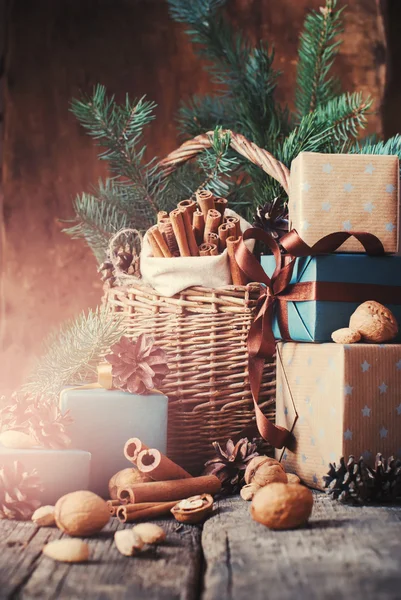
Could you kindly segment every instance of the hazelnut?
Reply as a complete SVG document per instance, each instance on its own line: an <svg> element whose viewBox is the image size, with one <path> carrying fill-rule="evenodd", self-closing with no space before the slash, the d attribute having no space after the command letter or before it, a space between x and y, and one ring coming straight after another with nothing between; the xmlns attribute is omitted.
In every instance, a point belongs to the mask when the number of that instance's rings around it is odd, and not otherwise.
<svg viewBox="0 0 401 600"><path fill-rule="evenodd" d="M61 497L57 502L55 506L55 520L59 529L71 536L89 536L98 532L107 524L110 518L109 508L104 500L95 494L89 491L76 491Z"/></svg>
<svg viewBox="0 0 401 600"><path fill-rule="evenodd" d="M138 483L142 483L152 481L150 477L145 474L142 474L138 469L130 467L122 470L113 475L108 484L110 497L113 501L114 500L118 499L117 492L118 488L129 488Z"/></svg>
<svg viewBox="0 0 401 600"><path fill-rule="evenodd" d="M245 474L245 481L247 484L254 483L262 487L274 482L278 482L287 483L287 477L283 467L278 461L272 458L264 456L259 456L251 460L246 469Z"/></svg>
<svg viewBox="0 0 401 600"><path fill-rule="evenodd" d="M43 553L47 556L57 561L74 563L77 562L84 562L88 560L89 556L89 548L88 544L81 540L77 539L62 539L53 541L44 546Z"/></svg>
<svg viewBox="0 0 401 600"><path fill-rule="evenodd" d="M166 540L166 534L163 528L153 523L142 523L133 527L133 531L138 535L139 535L145 544L158 544Z"/></svg>
<svg viewBox="0 0 401 600"><path fill-rule="evenodd" d="M251 515L254 520L272 529L292 529L303 525L309 520L313 505L313 495L309 489L300 485L288 485L281 483L272 483L272 484L262 488L256 493L253 499L251 509Z"/></svg>
<svg viewBox="0 0 401 600"><path fill-rule="evenodd" d="M120 553L126 556L132 556L139 553L142 549L144 545L144 542L140 536L131 529L123 529L125 530L120 530L115 533L114 539L116 546Z"/></svg>
<svg viewBox="0 0 401 600"><path fill-rule="evenodd" d="M261 487L255 483L251 483L246 485L241 488L240 493L241 496L243 500L248 501L252 500L256 491Z"/></svg>
<svg viewBox="0 0 401 600"><path fill-rule="evenodd" d="M352 330L354 329L348 328L342 328L333 332L331 336L332 340L336 343L341 344L351 344L359 342L361 339L361 334L357 331Z"/></svg>
<svg viewBox="0 0 401 600"><path fill-rule="evenodd" d="M43 506L39 508L33 513L32 517L32 521L39 526L51 526L55 525L55 506L46 505L48 506Z"/></svg>
<svg viewBox="0 0 401 600"><path fill-rule="evenodd" d="M350 321L350 328L360 333L364 342L379 343L388 341L394 338L398 332L398 325L394 316L390 310L381 304L375 301L367 301L360 305L351 316Z"/></svg>
<svg viewBox="0 0 401 600"><path fill-rule="evenodd" d="M213 510L213 497L208 494L203 494L201 495L197 495L181 501L176 504L171 510L171 512L177 521L184 523L198 523L204 520Z"/></svg>
<svg viewBox="0 0 401 600"><path fill-rule="evenodd" d="M288 484L301 484L301 481L299 477L295 474L291 473L287 473L287 479Z"/></svg>

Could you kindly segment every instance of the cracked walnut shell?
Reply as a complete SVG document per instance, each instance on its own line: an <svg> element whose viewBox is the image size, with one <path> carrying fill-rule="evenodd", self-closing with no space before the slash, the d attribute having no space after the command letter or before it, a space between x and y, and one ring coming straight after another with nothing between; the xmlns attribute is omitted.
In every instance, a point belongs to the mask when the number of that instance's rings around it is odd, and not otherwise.
<svg viewBox="0 0 401 600"><path fill-rule="evenodd" d="M171 510L171 512L177 521L184 523L190 523L192 524L201 522L213 511L213 497L208 494L203 494L201 495L197 495L181 501L176 504Z"/></svg>
<svg viewBox="0 0 401 600"><path fill-rule="evenodd" d="M59 529L71 536L90 536L100 531L108 522L110 518L109 508L104 500L95 494L89 491L76 491L61 497L57 502L55 506L55 520Z"/></svg>
<svg viewBox="0 0 401 600"><path fill-rule="evenodd" d="M254 483L261 487L276 482L287 483L287 476L282 465L275 459L265 456L257 456L250 461L245 472L245 481L247 484Z"/></svg>
<svg viewBox="0 0 401 600"><path fill-rule="evenodd" d="M313 496L311 491L306 487L299 485L289 485L281 483L272 483L272 484L260 489L255 495L252 502L251 511L251 515L254 520L274 530L291 529L304 525L308 520L311 514L313 505Z"/></svg>

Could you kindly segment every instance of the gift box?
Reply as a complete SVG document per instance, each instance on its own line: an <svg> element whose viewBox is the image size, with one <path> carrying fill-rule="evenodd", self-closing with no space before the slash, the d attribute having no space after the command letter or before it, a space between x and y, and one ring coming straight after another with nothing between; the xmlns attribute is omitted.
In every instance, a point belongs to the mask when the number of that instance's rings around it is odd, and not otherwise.
<svg viewBox="0 0 401 600"><path fill-rule="evenodd" d="M396 253L398 248L399 210L399 159L395 156L347 154L324 154L309 152L301 152L291 165L289 204L289 213L290 227L295 228L308 245L312 245L325 235L338 231L364 231L375 234L382 242L386 253ZM356 240L350 239L340 247L339 252L361 252L361 247Z"/></svg>
<svg viewBox="0 0 401 600"><path fill-rule="evenodd" d="M108 481L118 471L130 466L123 454L124 443L131 437L138 437L148 446L166 453L167 437L167 397L161 394L138 395L116 390L108 390L100 388L88 389L64 389L60 399L60 407L63 412L69 409L74 422L68 427L68 433L71 439L71 446L91 452L92 458L91 463L89 489L104 497L108 497Z"/></svg>
<svg viewBox="0 0 401 600"><path fill-rule="evenodd" d="M361 455L368 463L373 464L376 453L381 452L384 456L401 455L401 345L392 344L384 345L361 344L345 345L331 343L325 344L304 344L290 342L277 344L277 365L276 424L291 430L295 437L295 447L276 450L276 458L282 461L286 470L296 473L307 485L323 489L323 476L327 474L330 462L338 462L340 457L352 454L358 459Z"/></svg>
<svg viewBox="0 0 401 600"><path fill-rule="evenodd" d="M0 446L0 466L9 466L15 461L20 461L24 467L29 472L36 469L44 488L40 498L42 505L54 505L61 496L74 491L88 489L90 464L91 456L89 452L78 450L58 450L37 448L27 449L13 449Z"/></svg>
<svg viewBox="0 0 401 600"><path fill-rule="evenodd" d="M375 300L384 304L392 311L399 323L401 323L401 256L369 256L365 254L331 254L312 257L303 257L295 259L295 264L290 284L298 283L317 282L320 287L331 300L286 301L289 333L292 340L306 342L327 342L331 340L331 333L337 329L348 326L350 317L362 301ZM268 276L272 276L276 265L274 256L261 256L261 264ZM282 339L276 316L273 321L273 332L276 339ZM401 342L401 331L395 340Z"/></svg>

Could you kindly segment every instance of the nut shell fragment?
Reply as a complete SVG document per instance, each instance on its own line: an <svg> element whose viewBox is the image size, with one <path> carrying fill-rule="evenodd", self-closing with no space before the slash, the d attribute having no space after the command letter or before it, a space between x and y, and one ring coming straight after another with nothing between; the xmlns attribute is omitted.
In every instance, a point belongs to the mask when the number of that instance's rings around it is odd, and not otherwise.
<svg viewBox="0 0 401 600"><path fill-rule="evenodd" d="M287 483L287 476L281 463L271 457L263 456L257 456L250 461L245 472L245 481L247 484L254 483L261 487L276 482Z"/></svg>
<svg viewBox="0 0 401 600"><path fill-rule="evenodd" d="M61 497L57 502L55 506L55 520L59 529L71 536L90 536L100 531L108 522L110 518L109 508L104 500L95 494L89 491L76 491Z"/></svg>
<svg viewBox="0 0 401 600"><path fill-rule="evenodd" d="M88 544L81 540L77 539L62 539L60 540L56 540L49 543L43 548L43 554L57 561L73 563L87 561L89 557L89 548Z"/></svg>
<svg viewBox="0 0 401 600"><path fill-rule="evenodd" d="M299 477L295 474L291 473L287 473L287 476L288 484L301 484L301 481Z"/></svg>
<svg viewBox="0 0 401 600"><path fill-rule="evenodd" d="M37 525L43 527L51 526L55 525L55 507L50 505L46 505L39 508L33 513L32 517L32 521Z"/></svg>
<svg viewBox="0 0 401 600"><path fill-rule="evenodd" d="M313 505L313 496L311 491L306 487L299 485L288 485L281 483L272 483L272 484L262 488L256 493L253 499L251 509L251 515L254 520L266 526L271 529L292 529L303 525L309 520Z"/></svg>
<svg viewBox="0 0 401 600"><path fill-rule="evenodd" d="M246 485L241 488L240 493L242 499L246 501L248 501L252 500L257 490L261 487L255 483L251 483Z"/></svg>
<svg viewBox="0 0 401 600"><path fill-rule="evenodd" d="M133 527L133 531L142 539L145 544L158 544L163 542L166 538L166 534L163 528L153 523L141 523Z"/></svg>
<svg viewBox="0 0 401 600"><path fill-rule="evenodd" d="M348 327L349 328L342 328L337 330L332 333L331 337L334 342L340 344L351 344L359 342L361 339L361 335L359 332L352 329Z"/></svg>
<svg viewBox="0 0 401 600"><path fill-rule="evenodd" d="M120 530L115 533L114 538L115 544L119 552L125 556L132 556L139 553L142 549L144 545L144 542L140 536L131 529L123 529L125 530Z"/></svg>
<svg viewBox="0 0 401 600"><path fill-rule="evenodd" d="M184 523L190 523L192 524L201 522L213 511L213 497L208 494L200 494L181 501L176 504L171 510L171 512L177 521Z"/></svg>

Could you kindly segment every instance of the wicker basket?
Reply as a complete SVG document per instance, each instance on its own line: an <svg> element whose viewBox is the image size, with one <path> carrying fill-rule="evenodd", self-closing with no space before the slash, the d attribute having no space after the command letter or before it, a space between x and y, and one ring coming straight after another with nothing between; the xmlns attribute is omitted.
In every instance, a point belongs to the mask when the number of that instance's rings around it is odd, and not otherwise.
<svg viewBox="0 0 401 600"><path fill-rule="evenodd" d="M136 338L142 332L151 334L159 345L166 350L170 371L160 388L169 398L168 456L193 473L199 472L205 461L214 453L211 444L214 440L224 441L238 434L254 422L254 409L248 378L247 334L253 320L259 294L259 284L211 289L200 287L189 288L172 297L163 297L133 277L116 273L118 284L105 292L105 301L112 312L119 313L130 337ZM231 146L281 182L284 188L288 189L288 170L267 152L250 143L240 135L231 133ZM180 164L210 146L209 133L187 142L167 157L161 164L167 174ZM274 419L275 363L265 365L259 403L265 415Z"/></svg>

